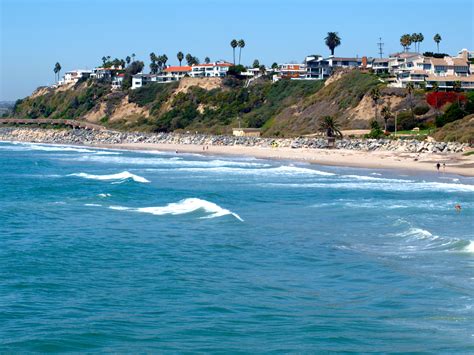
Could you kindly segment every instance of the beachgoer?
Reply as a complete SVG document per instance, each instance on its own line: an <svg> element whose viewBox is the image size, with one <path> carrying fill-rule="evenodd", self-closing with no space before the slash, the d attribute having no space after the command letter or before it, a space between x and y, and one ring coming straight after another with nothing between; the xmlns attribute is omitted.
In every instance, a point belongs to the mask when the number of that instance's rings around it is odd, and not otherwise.
<svg viewBox="0 0 474 355"><path fill-rule="evenodd" d="M456 204L455 207L455 208L457 212L461 212L461 208L462 209L460 204Z"/></svg>
<svg viewBox="0 0 474 355"><path fill-rule="evenodd" d="M443 170L444 172L446 168L446 164L444 163L442 164Z"/></svg>
<svg viewBox="0 0 474 355"><path fill-rule="evenodd" d="M438 162L436 165L437 170L439 171L441 166L442 165Z"/></svg>

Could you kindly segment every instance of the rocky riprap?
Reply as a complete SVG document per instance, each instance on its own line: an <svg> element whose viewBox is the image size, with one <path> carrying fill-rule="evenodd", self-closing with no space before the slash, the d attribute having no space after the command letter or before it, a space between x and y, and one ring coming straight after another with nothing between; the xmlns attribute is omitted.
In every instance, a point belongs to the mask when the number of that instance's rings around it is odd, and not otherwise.
<svg viewBox="0 0 474 355"><path fill-rule="evenodd" d="M80 129L53 129L1 127L0 132L0 141L15 141L45 143L84 145L143 143L208 145L213 146L232 146L269 147L276 146L281 147L322 149L327 148L327 140L323 138L269 138L222 136L218 136L198 134L154 133L123 132L111 131L99 131ZM366 151L374 151L378 150L417 153L456 153L461 152L468 148L468 144L458 143L432 142L400 139L396 140L386 139L344 139L336 141L336 149L342 149Z"/></svg>

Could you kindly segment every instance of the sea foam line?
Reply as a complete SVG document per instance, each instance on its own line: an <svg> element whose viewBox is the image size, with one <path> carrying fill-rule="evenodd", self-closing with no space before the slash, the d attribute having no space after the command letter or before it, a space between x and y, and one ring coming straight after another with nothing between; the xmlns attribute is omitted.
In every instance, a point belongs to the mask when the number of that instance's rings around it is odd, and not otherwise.
<svg viewBox="0 0 474 355"><path fill-rule="evenodd" d="M110 206L109 209L125 211L125 210L143 213L147 213L159 216L164 215L177 215L186 214L202 210L210 215L199 218L212 218L221 217L227 215L231 215L243 223L243 219L239 215L212 202L197 198L187 198L175 203L170 203L164 206L132 208L121 206Z"/></svg>
<svg viewBox="0 0 474 355"><path fill-rule="evenodd" d="M81 177L83 178L95 180L122 180L131 179L136 182L145 183L149 183L150 181L145 178L131 173L127 171L123 171L123 172L115 174L103 175L96 175L85 173L75 173L68 175L71 176Z"/></svg>

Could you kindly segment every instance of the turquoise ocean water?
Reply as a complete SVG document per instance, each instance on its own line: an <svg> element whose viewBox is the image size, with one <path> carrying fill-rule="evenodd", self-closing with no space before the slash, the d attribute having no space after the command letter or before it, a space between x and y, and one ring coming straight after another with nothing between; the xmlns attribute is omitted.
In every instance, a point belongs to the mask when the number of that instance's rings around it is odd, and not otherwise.
<svg viewBox="0 0 474 355"><path fill-rule="evenodd" d="M474 353L474 179L451 175L327 167L299 163L153 152L128 152L64 146L0 143L0 352L51 351L124 352L190 351L211 352L314 352L318 351ZM463 206L461 214L454 211L456 202Z"/></svg>

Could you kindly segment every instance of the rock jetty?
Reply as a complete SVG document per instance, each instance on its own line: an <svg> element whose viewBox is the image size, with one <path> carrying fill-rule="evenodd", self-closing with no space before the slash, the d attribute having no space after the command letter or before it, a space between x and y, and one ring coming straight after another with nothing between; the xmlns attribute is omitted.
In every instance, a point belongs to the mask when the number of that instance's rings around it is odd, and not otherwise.
<svg viewBox="0 0 474 355"><path fill-rule="evenodd" d="M323 138L308 138L304 137L292 138L238 137L234 136L194 134L122 132L105 130L100 131L81 129L57 129L2 127L0 131L0 140L58 144L89 145L105 145L139 143L172 144L222 146L278 147L321 149L328 148L327 140ZM462 152L468 148L468 144L452 142L430 142L411 139L344 139L336 141L335 149L342 149L364 151L375 151L379 150L414 153L457 153Z"/></svg>

